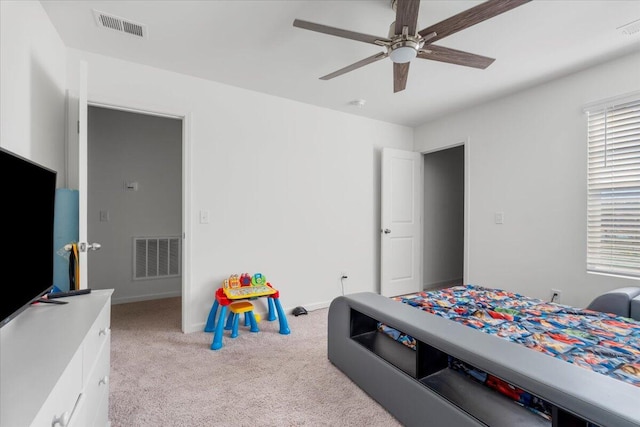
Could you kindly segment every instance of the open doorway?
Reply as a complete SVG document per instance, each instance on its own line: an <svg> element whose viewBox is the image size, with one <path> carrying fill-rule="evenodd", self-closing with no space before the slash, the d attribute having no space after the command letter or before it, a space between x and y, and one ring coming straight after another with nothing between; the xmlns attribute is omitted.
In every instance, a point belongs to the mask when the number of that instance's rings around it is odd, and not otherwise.
<svg viewBox="0 0 640 427"><path fill-rule="evenodd" d="M424 154L424 172L423 227L424 236L423 247L423 289L436 289L463 284L464 278L465 205L465 145L455 147Z"/></svg>
<svg viewBox="0 0 640 427"><path fill-rule="evenodd" d="M114 289L113 303L121 303L182 296L182 260L183 140L183 120L178 117L170 117L91 105L88 110L88 234L91 240L101 242L102 249L88 260L91 273L91 288L96 289Z"/></svg>

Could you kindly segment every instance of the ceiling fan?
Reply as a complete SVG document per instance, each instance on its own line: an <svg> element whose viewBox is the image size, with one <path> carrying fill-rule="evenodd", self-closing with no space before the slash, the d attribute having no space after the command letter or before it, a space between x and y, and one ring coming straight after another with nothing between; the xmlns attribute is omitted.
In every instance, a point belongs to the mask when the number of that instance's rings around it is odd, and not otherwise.
<svg viewBox="0 0 640 427"><path fill-rule="evenodd" d="M417 22L420 0L391 0L391 6L396 12L396 18L389 28L389 37L379 37L337 28L297 19L293 23L294 27L305 29L385 47L386 50L319 78L323 80L328 80L382 59L389 57L393 63L394 93L406 89L410 61L415 58L432 60L482 69L486 68L496 59L431 44L450 35L527 3L532 0L489 0L417 32Z"/></svg>

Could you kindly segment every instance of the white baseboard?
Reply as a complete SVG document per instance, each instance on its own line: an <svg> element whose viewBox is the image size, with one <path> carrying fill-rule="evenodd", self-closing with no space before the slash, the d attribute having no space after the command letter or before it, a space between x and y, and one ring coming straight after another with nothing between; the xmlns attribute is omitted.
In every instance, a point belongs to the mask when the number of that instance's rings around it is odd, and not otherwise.
<svg viewBox="0 0 640 427"><path fill-rule="evenodd" d="M313 311L330 307L331 300L327 302L321 302L305 305L304 304L304 308L308 311ZM206 323L206 320L191 326L186 333L194 332L199 331L203 331ZM262 319L266 319L268 315L268 309L261 306L254 310L256 314L259 314ZM292 316L292 311L294 307L282 307L287 316Z"/></svg>
<svg viewBox="0 0 640 427"><path fill-rule="evenodd" d="M328 308L330 305L331 301L327 301L329 302L322 302L306 305L305 308L308 311L312 311L320 309Z"/></svg>
<svg viewBox="0 0 640 427"><path fill-rule="evenodd" d="M142 295L138 295L130 297L120 297L122 298L114 297L112 299L112 305L127 303L144 301L151 300L168 298L177 297L181 297L181 290L172 292L158 293Z"/></svg>

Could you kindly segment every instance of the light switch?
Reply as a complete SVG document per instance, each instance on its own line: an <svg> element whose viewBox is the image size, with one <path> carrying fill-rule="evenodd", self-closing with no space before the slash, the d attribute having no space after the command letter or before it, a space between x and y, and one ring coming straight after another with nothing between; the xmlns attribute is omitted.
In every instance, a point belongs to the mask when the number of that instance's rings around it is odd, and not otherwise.
<svg viewBox="0 0 640 427"><path fill-rule="evenodd" d="M496 212L495 215L495 224L503 224L504 220L504 213L502 212Z"/></svg>
<svg viewBox="0 0 640 427"><path fill-rule="evenodd" d="M110 219L108 210L101 210L100 213L100 221L103 222L108 222Z"/></svg>
<svg viewBox="0 0 640 427"><path fill-rule="evenodd" d="M200 213L200 223L203 224L208 224L209 222L209 211L207 210L201 210Z"/></svg>

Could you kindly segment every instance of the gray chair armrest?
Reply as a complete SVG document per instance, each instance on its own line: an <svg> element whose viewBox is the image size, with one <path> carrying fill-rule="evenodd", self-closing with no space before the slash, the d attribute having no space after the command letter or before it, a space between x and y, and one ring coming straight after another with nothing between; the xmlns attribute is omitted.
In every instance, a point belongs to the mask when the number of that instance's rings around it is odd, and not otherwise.
<svg viewBox="0 0 640 427"><path fill-rule="evenodd" d="M640 287L627 287L612 290L597 297L590 303L587 309L613 314L625 317L630 317L630 310L631 300L640 294Z"/></svg>

